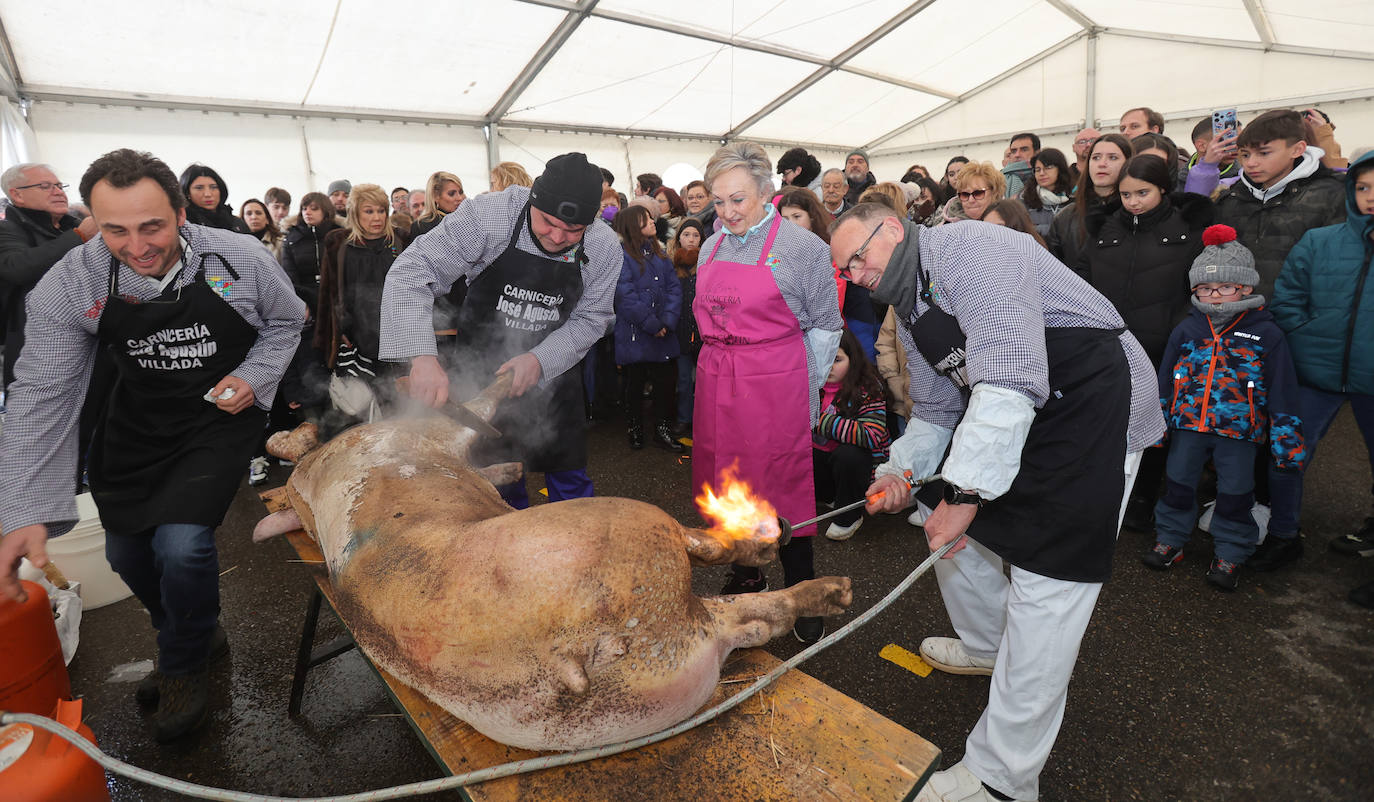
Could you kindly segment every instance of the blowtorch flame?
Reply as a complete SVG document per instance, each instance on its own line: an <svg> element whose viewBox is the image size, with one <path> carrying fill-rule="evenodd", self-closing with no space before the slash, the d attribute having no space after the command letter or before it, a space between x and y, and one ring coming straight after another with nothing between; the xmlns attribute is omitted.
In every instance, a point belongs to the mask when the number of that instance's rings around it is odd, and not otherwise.
<svg viewBox="0 0 1374 802"><path fill-rule="evenodd" d="M703 516L714 523L710 530L735 539L750 539L775 540L781 535L775 508L766 501L755 496L748 483L737 478L735 466L731 466L722 471L719 482L722 492L718 496L709 485L703 485L702 492L695 500Z"/></svg>

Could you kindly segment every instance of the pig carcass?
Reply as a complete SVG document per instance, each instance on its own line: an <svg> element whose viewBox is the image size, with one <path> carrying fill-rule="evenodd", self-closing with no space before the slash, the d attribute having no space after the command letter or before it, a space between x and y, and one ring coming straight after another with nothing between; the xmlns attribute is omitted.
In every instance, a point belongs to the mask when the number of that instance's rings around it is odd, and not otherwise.
<svg viewBox="0 0 1374 802"><path fill-rule="evenodd" d="M311 426L275 436L269 449L298 463L286 486L291 508L264 518L254 533L257 541L301 526L320 543L341 614L367 657L489 737L510 745L539 750L566 750L613 743L655 732L685 720L709 700L730 650L759 645L789 630L798 616L838 615L852 600L848 578L817 578L777 592L700 599L691 592L691 566L730 563L762 565L777 557L776 533L740 539L682 525L655 506L624 498L585 498L514 511L492 486L518 476L518 464L474 469L465 459L476 433L438 414L356 426L316 449ZM508 384L492 385L467 406L489 421Z"/></svg>

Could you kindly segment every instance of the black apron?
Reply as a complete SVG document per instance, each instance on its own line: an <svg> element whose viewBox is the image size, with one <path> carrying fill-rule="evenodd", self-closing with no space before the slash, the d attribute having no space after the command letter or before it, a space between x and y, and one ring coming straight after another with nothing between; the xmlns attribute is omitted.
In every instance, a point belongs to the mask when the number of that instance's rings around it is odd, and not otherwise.
<svg viewBox="0 0 1374 802"><path fill-rule="evenodd" d="M1081 582L1102 582L1109 579L1124 486L1124 468L1131 397L1131 373L1119 339L1122 329L1048 328L1044 330L1050 392L1047 402L1037 411L1022 452L1020 469L1008 492L983 506L966 533L1016 567L1051 578ZM937 372L950 378L967 398L970 394L965 358L965 337L955 318L935 306L926 276L918 266L920 297L930 309L906 324L918 350Z"/></svg>
<svg viewBox="0 0 1374 802"><path fill-rule="evenodd" d="M118 261L111 258L109 292L97 331L115 365L118 377L94 436L88 470L92 494L106 530L127 534L170 523L218 526L233 499L248 462L256 450L265 424L266 412L254 405L233 416L203 399L206 393L244 361L259 333L206 282L206 261L217 259L228 276L213 278L230 293L238 274L219 253L202 254L195 280L180 289L170 286L156 299L138 302L118 294Z"/></svg>
<svg viewBox="0 0 1374 802"><path fill-rule="evenodd" d="M531 350L569 319L584 289L580 267L587 259L581 242L576 246L575 259L569 263L520 250L517 245L521 230L528 225L529 204L525 204L505 251L470 282L459 313L460 371L478 384L490 382L497 368L511 358ZM526 471L544 472L583 469L586 465L586 430L581 372L577 364L544 386L537 385L519 397L502 403L491 423L504 434L498 440L482 440L473 452L474 465L522 460Z"/></svg>

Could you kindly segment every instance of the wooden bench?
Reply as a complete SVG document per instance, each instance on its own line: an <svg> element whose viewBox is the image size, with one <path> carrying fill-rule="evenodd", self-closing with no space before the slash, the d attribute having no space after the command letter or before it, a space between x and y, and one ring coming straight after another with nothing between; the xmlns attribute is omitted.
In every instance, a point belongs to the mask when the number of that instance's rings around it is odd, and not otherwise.
<svg viewBox="0 0 1374 802"><path fill-rule="evenodd" d="M593 761L500 779L464 788L463 799L487 802L525 800L627 800L652 798L657 802L680 800L912 800L940 762L940 751L922 738L801 671L792 670L751 699L713 721L658 744ZM493 742L384 671L372 666L402 713L443 770L451 775L531 757L539 754ZM303 632L290 707L298 715L309 668L353 647L347 636L318 649L314 648L315 626L323 601L334 611L333 593L319 548L307 534L298 530L285 536L316 583ZM726 664L710 706L740 691L781 662L760 648L736 651ZM270 512L287 506L283 488L260 494Z"/></svg>

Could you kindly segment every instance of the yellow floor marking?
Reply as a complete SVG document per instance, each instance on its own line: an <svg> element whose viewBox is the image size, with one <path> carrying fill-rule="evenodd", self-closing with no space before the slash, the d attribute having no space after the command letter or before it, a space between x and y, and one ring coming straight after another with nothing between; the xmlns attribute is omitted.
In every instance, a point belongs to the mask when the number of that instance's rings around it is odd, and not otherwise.
<svg viewBox="0 0 1374 802"><path fill-rule="evenodd" d="M692 447L693 441L691 437L679 437L677 442L689 447Z"/></svg>
<svg viewBox="0 0 1374 802"><path fill-rule="evenodd" d="M881 649L879 656L921 677L926 677L933 671L932 667L928 664L917 654L895 644L889 644Z"/></svg>
<svg viewBox="0 0 1374 802"><path fill-rule="evenodd" d="M548 492L547 488L542 488L539 490L539 494L544 496L546 497L548 496Z"/></svg>

